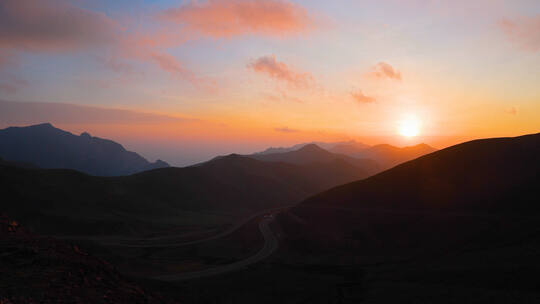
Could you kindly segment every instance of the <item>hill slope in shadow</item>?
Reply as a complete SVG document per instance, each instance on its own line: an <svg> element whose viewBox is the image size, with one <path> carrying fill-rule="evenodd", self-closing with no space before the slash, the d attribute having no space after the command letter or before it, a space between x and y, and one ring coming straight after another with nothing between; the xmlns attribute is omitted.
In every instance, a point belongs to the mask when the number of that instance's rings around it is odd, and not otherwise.
<svg viewBox="0 0 540 304"><path fill-rule="evenodd" d="M412 210L417 209L441 211L448 209L486 212L525 212L529 210L540 211L534 203L534 194L537 194L540 163L540 134L510 138L503 138L478 140L457 145L403 164L365 180L352 183L335 188L306 200L302 205L321 205L357 208L387 208Z"/></svg>
<svg viewBox="0 0 540 304"><path fill-rule="evenodd" d="M17 167L12 163L0 163L0 182L3 186L5 201L0 210L26 222L27 226L41 232L56 234L136 234L154 231L159 228L171 227L189 223L200 225L212 225L234 221L241 217L266 209L294 204L313 194L343 183L367 177L366 173L347 163L339 160L333 162L320 164L296 165L277 162L265 162L237 155L229 155L195 166L183 168L161 168L123 177L104 177L90 176L76 171L63 169L28 169Z"/></svg>
<svg viewBox="0 0 540 304"><path fill-rule="evenodd" d="M540 273L540 206L538 202L540 195L540 134L510 138L498 138L472 141L441 150L408 162L364 180L343 185L313 196L278 217L284 236L281 258L290 263L361 266L366 272L366 277L373 278L360 295L373 303L418 302L458 303L471 299L483 303L507 303L514 300L523 301L539 300L540 296L535 279Z"/></svg>

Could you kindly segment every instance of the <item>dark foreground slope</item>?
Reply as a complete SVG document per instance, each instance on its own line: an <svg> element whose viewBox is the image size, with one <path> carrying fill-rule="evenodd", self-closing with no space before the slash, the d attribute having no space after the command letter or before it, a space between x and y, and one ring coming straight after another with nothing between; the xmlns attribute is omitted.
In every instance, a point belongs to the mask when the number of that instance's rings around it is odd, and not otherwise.
<svg viewBox="0 0 540 304"><path fill-rule="evenodd" d="M540 177L540 134L511 138L505 138L478 140L454 146L403 164L368 179L337 187L307 200L298 207L320 205L335 207L362 208L381 208L397 210L447 211L447 210L502 214L507 212L523 214L535 213L540 215L540 207L537 203Z"/></svg>
<svg viewBox="0 0 540 304"><path fill-rule="evenodd" d="M230 155L196 166L184 168L163 168L123 177L97 177L70 170L26 169L0 163L0 180L4 198L0 210L27 222L27 225L41 232L69 234L138 234L174 226L189 225L208 226L230 222L261 210L294 204L317 192L330 188L338 184L362 178L367 176L355 167L340 161L317 165L296 165L261 161L235 155Z"/></svg>
<svg viewBox="0 0 540 304"><path fill-rule="evenodd" d="M11 127L0 130L0 156L8 161L13 161L31 163L42 168L56 168L73 169L93 175L104 176L120 176L157 168L168 167L167 163L159 160L154 163L149 162L135 152L127 151L119 144L110 140L90 136L87 132L78 136L54 127L49 123L25 127Z"/></svg>
<svg viewBox="0 0 540 304"><path fill-rule="evenodd" d="M418 303L533 303L540 300L540 286L536 280L540 275L540 134L519 137L490 139L469 142L445 149L406 163L365 180L340 186L312 197L280 216L279 221L285 235L281 255L287 263L327 265L343 265L362 268L365 272L363 282L350 292L365 299L370 303L393 303L397 302Z"/></svg>
<svg viewBox="0 0 540 304"><path fill-rule="evenodd" d="M16 223L4 216L0 216L0 281L0 303L167 303L171 302L131 281L119 273L114 266L97 258L90 256L78 247L55 239L42 237L24 231Z"/></svg>

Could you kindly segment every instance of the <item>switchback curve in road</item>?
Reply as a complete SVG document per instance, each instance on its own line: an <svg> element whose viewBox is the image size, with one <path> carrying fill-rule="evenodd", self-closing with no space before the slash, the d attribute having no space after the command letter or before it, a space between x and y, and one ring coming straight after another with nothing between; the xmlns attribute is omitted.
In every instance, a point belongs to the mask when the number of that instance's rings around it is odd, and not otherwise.
<svg viewBox="0 0 540 304"><path fill-rule="evenodd" d="M165 281L173 281L186 280L204 277L217 275L242 269L250 265L258 262L270 256L279 246L279 241L268 225L272 222L273 218L264 218L259 224L259 229L263 236L265 242L263 248L259 250L256 254L247 258L233 263L199 271L156 276L154 279Z"/></svg>

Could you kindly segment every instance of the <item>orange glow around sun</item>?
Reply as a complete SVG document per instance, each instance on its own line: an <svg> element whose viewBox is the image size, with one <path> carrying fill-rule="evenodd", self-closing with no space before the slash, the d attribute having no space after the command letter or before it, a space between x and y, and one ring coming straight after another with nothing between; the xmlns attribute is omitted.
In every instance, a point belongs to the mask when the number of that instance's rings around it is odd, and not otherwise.
<svg viewBox="0 0 540 304"><path fill-rule="evenodd" d="M418 136L420 132L420 122L417 117L413 116L408 116L403 119L398 125L398 133L403 136L408 138Z"/></svg>

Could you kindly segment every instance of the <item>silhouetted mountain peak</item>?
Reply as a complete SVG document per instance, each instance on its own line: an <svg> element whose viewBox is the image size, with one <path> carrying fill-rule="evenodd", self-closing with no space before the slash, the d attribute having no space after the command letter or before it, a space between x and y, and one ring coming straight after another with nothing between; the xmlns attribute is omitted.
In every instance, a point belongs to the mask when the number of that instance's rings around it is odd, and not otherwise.
<svg viewBox="0 0 540 304"><path fill-rule="evenodd" d="M123 146L113 141L92 136L85 131L78 136L66 131L56 128L49 123L35 125L22 127L10 127L0 131L0 156L8 161L14 162L31 163L43 168L57 168L74 169L88 174L108 176L115 175L127 175L142 171L168 166L163 160L152 164L136 153L125 150Z"/></svg>
<svg viewBox="0 0 540 304"><path fill-rule="evenodd" d="M157 161L156 159L155 165L164 167L168 167L169 165L168 163L160 159L158 159Z"/></svg>
<svg viewBox="0 0 540 304"><path fill-rule="evenodd" d="M46 122L48 123L37 124L29 127L37 129L39 128L40 129L48 129L46 128L53 129L58 129L56 128L52 125L53 124Z"/></svg>
<svg viewBox="0 0 540 304"><path fill-rule="evenodd" d="M230 163L242 161L253 161L253 159L236 153L230 153L232 154L217 156L208 161L193 165L193 167L198 167L202 166L206 164L219 163Z"/></svg>
<svg viewBox="0 0 540 304"><path fill-rule="evenodd" d="M372 149L382 149L395 150L399 149L398 147L388 144L380 144L373 146Z"/></svg>
<svg viewBox="0 0 540 304"><path fill-rule="evenodd" d="M410 147L418 150L433 151L437 150L437 149L429 145L424 143L421 143Z"/></svg>
<svg viewBox="0 0 540 304"><path fill-rule="evenodd" d="M308 144L298 150L297 151L297 152L304 153L308 152L311 153L330 153L317 145L315 144Z"/></svg>

